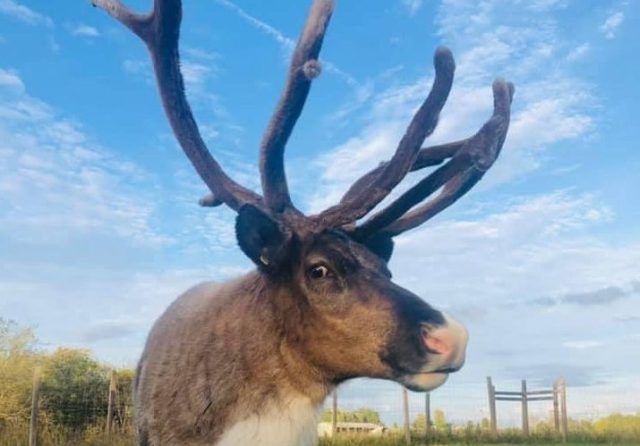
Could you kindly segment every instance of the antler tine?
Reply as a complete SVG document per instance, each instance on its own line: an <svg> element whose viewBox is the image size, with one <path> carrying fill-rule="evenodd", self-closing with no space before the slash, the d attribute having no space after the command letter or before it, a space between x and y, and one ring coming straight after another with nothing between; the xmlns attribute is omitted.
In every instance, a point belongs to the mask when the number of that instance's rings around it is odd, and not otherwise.
<svg viewBox="0 0 640 446"><path fill-rule="evenodd" d="M284 153L286 144L301 113L309 93L311 86L312 80L320 74L321 68L318 58L326 31L334 8L334 0L315 0L310 10L306 24L301 34L291 60L288 77L282 94L265 132L261 144L260 169L263 192L266 205L275 212L280 212L289 207L293 207L288 189L284 166Z"/></svg>
<svg viewBox="0 0 640 446"><path fill-rule="evenodd" d="M410 170L411 172L419 170L426 167L442 164L445 160L454 156L457 152L467 141L467 139L444 144L432 146L420 149L417 157L413 165ZM356 196L364 191L369 189L378 176L382 173L388 162L383 162L377 167L364 175L353 184L341 200L341 204L351 201Z"/></svg>
<svg viewBox="0 0 640 446"><path fill-rule="evenodd" d="M394 202L354 230L354 237L364 240L375 233L383 233L389 236L394 236L422 224L453 203L471 189L483 176L496 160L505 141L510 119L510 106L514 92L514 85L499 79L493 83L494 103L494 114L475 135L467 140L449 162L435 171L406 192ZM443 190L438 196L417 209L407 213L411 208L444 185Z"/></svg>
<svg viewBox="0 0 640 446"><path fill-rule="evenodd" d="M173 131L183 150L200 176L217 200L237 210L244 204L249 203L262 206L262 197L235 182L227 176L208 150L202 138L184 91L184 82L181 72L178 45L182 12L182 0L154 0L154 7L151 13L144 15L132 12L118 0L91 0L92 4L104 10L142 39L150 51L162 104Z"/></svg>
<svg viewBox="0 0 640 446"><path fill-rule="evenodd" d="M431 92L416 113L399 144L395 154L388 163L384 165L379 175L376 175L366 189L361 188L345 200L341 200L340 204L329 208L313 218L319 221L327 227L337 227L354 222L365 215L385 198L391 191L406 175L414 164L421 146L426 137L432 133L437 123L440 112L445 103L451 88L455 67L454 59L449 49L441 47L436 52L434 57L435 77Z"/></svg>

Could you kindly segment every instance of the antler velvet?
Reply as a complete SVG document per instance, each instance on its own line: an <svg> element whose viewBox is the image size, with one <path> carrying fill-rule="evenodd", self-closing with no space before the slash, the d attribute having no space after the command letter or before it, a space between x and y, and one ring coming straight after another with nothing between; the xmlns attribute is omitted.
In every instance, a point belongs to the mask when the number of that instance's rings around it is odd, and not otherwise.
<svg viewBox="0 0 640 446"><path fill-rule="evenodd" d="M391 237L420 225L456 201L476 184L497 159L505 140L510 120L510 107L514 91L513 85L500 79L494 81L494 114L478 132L467 139L421 149L424 140L434 131L441 111L451 90L455 68L453 56L447 48L438 48L434 56L435 75L431 91L414 116L391 159L369 172L354 183L338 203L317 215L305 217L293 206L288 188L284 164L285 146L302 111L310 90L312 81L321 71L319 55L334 7L334 0L314 0L306 22L292 56L289 71L282 94L264 133L260 147L260 169L263 197L232 180L224 171L206 147L184 92L184 81L181 72L178 46L182 13L182 0L154 0L153 12L141 15L130 10L118 0L91 0L93 5L102 8L141 38L149 49L164 110L179 143L196 170L211 192L200 200L200 205L212 207L224 204L236 210L249 203L291 224L303 223L322 228L342 228L359 241L382 235ZM442 165L408 190L392 203L359 225L357 223L386 198L409 172L436 165ZM424 200L441 189L440 194L420 206Z"/></svg>

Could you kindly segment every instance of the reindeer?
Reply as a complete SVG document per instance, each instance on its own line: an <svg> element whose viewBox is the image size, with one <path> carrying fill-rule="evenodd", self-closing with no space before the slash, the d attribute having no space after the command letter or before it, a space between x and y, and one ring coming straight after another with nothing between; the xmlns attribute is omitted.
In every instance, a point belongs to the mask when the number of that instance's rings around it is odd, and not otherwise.
<svg viewBox="0 0 640 446"><path fill-rule="evenodd" d="M358 376L393 380L413 390L428 391L440 385L464 364L467 334L464 327L407 290L393 283L387 264L393 252L393 238L429 220L472 188L492 165L501 151L509 124L513 85L498 78L493 84L494 114L474 136L451 143L421 149L424 140L433 132L452 85L455 65L450 50L440 47L434 55L435 75L431 91L415 114L391 159L357 180L337 204L315 215L305 215L293 205L288 189L283 160L285 146L306 101L313 80L320 72L319 53L334 6L333 0L315 0L293 55L284 89L260 145L261 196L229 178L205 146L185 95L178 48L182 8L181 0L155 0L151 14L136 14L116 0L91 0L141 38L149 49L164 109L179 144L211 192L200 203L207 206L226 205L238 212L235 227L239 247L255 264L257 269L229 283L202 283L180 296L154 324L137 368L135 390L139 445L311 445L316 443L316 426L324 398L340 383ZM363 220L398 185L408 172L441 165L385 207ZM436 197L420 204L437 191Z"/></svg>

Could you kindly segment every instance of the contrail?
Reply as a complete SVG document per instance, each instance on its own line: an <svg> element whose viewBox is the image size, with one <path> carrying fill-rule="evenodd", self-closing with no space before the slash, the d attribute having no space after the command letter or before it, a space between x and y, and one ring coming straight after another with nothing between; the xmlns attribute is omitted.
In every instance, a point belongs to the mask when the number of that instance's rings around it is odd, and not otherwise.
<svg viewBox="0 0 640 446"><path fill-rule="evenodd" d="M248 23L272 38L280 45L287 58L291 56L296 44L295 40L284 35L281 31L248 13L243 9L234 3L228 0L214 0L219 4L233 11ZM363 87L352 75L339 68L334 64L325 60L321 60L326 71L335 75L341 79L348 85L353 88L358 89Z"/></svg>

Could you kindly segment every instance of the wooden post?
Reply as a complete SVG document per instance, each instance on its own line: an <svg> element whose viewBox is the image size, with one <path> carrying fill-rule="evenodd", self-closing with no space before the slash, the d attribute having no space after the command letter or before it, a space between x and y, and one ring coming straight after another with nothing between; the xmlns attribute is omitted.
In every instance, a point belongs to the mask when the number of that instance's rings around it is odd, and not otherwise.
<svg viewBox="0 0 640 446"><path fill-rule="evenodd" d="M403 403L404 425L404 432L405 440L406 444L411 444L410 422L409 413L408 393L407 389L403 386L402 389Z"/></svg>
<svg viewBox="0 0 640 446"><path fill-rule="evenodd" d="M338 404L337 393L337 389L334 389L333 393L332 414L332 437L335 437L337 432L337 410Z"/></svg>
<svg viewBox="0 0 640 446"><path fill-rule="evenodd" d="M559 403L559 385L557 379L553 386L553 406L554 426L556 433L560 433L560 426Z"/></svg>
<svg viewBox="0 0 640 446"><path fill-rule="evenodd" d="M495 387L493 386L491 377L489 376L487 379L488 399L489 403L490 415L490 428L492 433L495 434L497 433L497 423L496 410L495 391Z"/></svg>
<svg viewBox="0 0 640 446"><path fill-rule="evenodd" d="M559 381L560 387L560 400L561 416L562 436L563 442L567 442L568 428L567 403L566 396L566 381L562 376Z"/></svg>
<svg viewBox="0 0 640 446"><path fill-rule="evenodd" d="M40 366L36 366L34 371L32 391L31 412L30 424L29 429L29 446L37 446L38 428L39 400L40 389L41 383L41 370Z"/></svg>
<svg viewBox="0 0 640 446"><path fill-rule="evenodd" d="M113 420L113 414L115 406L116 390L117 392L116 381L116 375L115 370L111 370L110 374L110 378L108 400L108 405L106 427L106 431L107 437L110 437L112 428Z"/></svg>
<svg viewBox="0 0 640 446"><path fill-rule="evenodd" d="M522 429L525 436L529 436L529 429L528 408L528 404L527 389L526 380L522 380L521 386L522 398Z"/></svg>
<svg viewBox="0 0 640 446"><path fill-rule="evenodd" d="M430 393L428 392L426 393L425 394L425 433L426 441L428 441L431 428L431 412L430 397Z"/></svg>

